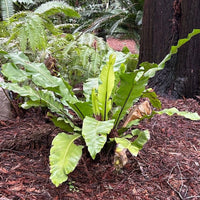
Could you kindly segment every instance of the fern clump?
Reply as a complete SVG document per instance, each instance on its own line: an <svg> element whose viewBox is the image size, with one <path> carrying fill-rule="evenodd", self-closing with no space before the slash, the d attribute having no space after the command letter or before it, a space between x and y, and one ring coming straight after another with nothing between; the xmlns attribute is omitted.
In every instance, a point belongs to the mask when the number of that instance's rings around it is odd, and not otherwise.
<svg viewBox="0 0 200 200"><path fill-rule="evenodd" d="M47 45L47 39L48 33L50 33L54 35L61 35L61 31L57 28L55 27L53 23L50 19L49 17L58 13L62 13L69 17L80 17L78 13L70 6L67 4L63 2L58 1L54 1L52 2L48 2L44 4L43 4L39 7L33 12L29 11L18 12L8 19L8 27L12 33L8 42L10 42L15 39L19 42L20 48L23 52L27 49L31 49L34 53L37 50L42 50L46 49Z"/></svg>

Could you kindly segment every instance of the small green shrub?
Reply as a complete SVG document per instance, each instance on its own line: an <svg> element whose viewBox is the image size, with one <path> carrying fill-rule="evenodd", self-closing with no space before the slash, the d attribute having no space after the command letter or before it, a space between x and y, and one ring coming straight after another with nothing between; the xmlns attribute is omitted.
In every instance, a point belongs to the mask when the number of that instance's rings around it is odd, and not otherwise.
<svg viewBox="0 0 200 200"><path fill-rule="evenodd" d="M108 141L117 143L116 153L123 156L127 150L135 157L149 139L150 135L148 130L142 131L135 128L131 134L126 135L125 131L130 127L133 122L128 123L126 127L121 127L120 122L126 115L129 108L143 96L148 97L154 107L160 108L160 103L155 94L146 88L149 79L153 77L157 71L162 70L166 62L171 58L172 54L177 53L178 48L188 41L195 35L200 33L198 28L188 35L188 38L180 40L177 45L172 47L170 52L159 65L147 63L142 63L138 69L134 69L133 72L126 72L124 65L114 70L115 60L115 55L109 55L109 61L103 66L99 78L92 78L88 79L83 88L84 99L78 99L74 93L71 86L61 77L52 76L50 72L43 63L36 63L30 62L27 56L22 53L9 53L1 51L0 53L12 61L2 66L2 73L10 82L4 83L0 83L1 87L17 93L21 96L26 97L24 102L21 106L26 109L35 106L43 106L48 107L51 112L49 115L56 126L60 127L64 132L60 133L54 138L50 152L50 170L51 174L50 178L55 185L58 186L68 179L68 174L72 172L76 167L82 155L82 149L86 146L93 160ZM176 114L180 115L192 120L200 120L200 116L196 113L181 112L174 108L157 111L153 111L151 116L143 116L149 118L156 114L161 114L165 113L169 115ZM115 164L120 167L124 166L123 159L121 165L120 161L116 159ZM77 123L77 117L83 123ZM134 141L130 140L135 136L137 137ZM79 145L77 144L76 140L80 140Z"/></svg>

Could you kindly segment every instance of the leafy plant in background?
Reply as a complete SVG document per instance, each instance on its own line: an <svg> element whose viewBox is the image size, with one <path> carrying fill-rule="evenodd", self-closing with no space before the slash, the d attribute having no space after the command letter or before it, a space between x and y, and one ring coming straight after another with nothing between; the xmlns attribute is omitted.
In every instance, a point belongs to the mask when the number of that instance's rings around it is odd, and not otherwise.
<svg viewBox="0 0 200 200"><path fill-rule="evenodd" d="M57 13L63 13L70 18L80 16L72 8L62 2L54 1L43 4L33 12L25 11L17 13L10 18L9 18L7 22L3 22L0 24L1 28L1 35L0 42L1 50L11 52L15 51L16 52L20 50L26 52L30 60L40 62L49 63L49 67L58 72L73 86L84 81L90 77L95 77L99 75L101 67L105 64L109 56L113 51L103 40L89 33L65 34L60 31L60 28L66 27L70 28L69 24L55 26L50 20L49 17ZM125 61L130 54L128 55L118 52L117 61L115 65L116 66ZM55 62L48 62L52 59ZM12 33L10 37L9 31Z"/></svg>
<svg viewBox="0 0 200 200"><path fill-rule="evenodd" d="M33 52L37 50L43 50L46 48L47 44L47 38L48 34L45 32L48 31L52 34L55 35L61 34L61 31L57 28L56 28L52 22L49 18L49 17L58 13L64 13L66 16L71 17L80 17L80 15L71 7L67 4L63 2L59 1L54 1L52 2L48 2L38 7L34 12L30 11L25 11L19 12L13 15L7 21L7 25L10 33L11 32L12 33L8 41L6 41L6 44L10 43L12 40L16 39L18 42L21 50L24 51L27 49L31 49Z"/></svg>
<svg viewBox="0 0 200 200"><path fill-rule="evenodd" d="M32 10L42 4L47 2L47 0L15 0L1 0L0 3L0 21L2 20L6 20L11 17L14 13L24 10Z"/></svg>
<svg viewBox="0 0 200 200"><path fill-rule="evenodd" d="M17 93L21 96L26 97L25 101L21 106L27 109L33 106L47 106L51 112L49 115L56 126L62 128L65 132L60 133L54 138L50 152L50 160L51 176L50 178L55 185L58 186L68 179L68 174L74 170L78 163L82 155L82 150L85 144L93 160L108 141L117 143L116 153L120 153L127 149L132 155L136 156L140 150L150 137L148 130L142 131L135 128L131 134L126 135L124 131L134 122L129 122L125 128L121 130L120 121L123 120L129 108L143 96L148 97L153 106L160 108L160 103L156 98L155 94L145 88L149 79L153 77L157 71L162 70L166 62L171 58L172 54L177 53L178 48L191 39L195 35L200 33L198 28L188 35L188 38L179 40L177 46L172 46L170 53L166 56L160 64L142 63L139 68L131 72L126 72L123 64L114 72L115 55L110 55L109 60L102 69L99 78L89 79L84 85L84 94L86 98L78 99L72 90L71 86L61 77L52 76L43 63L36 63L30 62L27 56L22 53L9 53L1 51L4 56L9 58L13 61L2 66L2 72L9 82L7 83L0 83L1 87ZM180 115L192 120L200 120L200 116L196 113L181 112L174 108L157 111L153 111L150 117L153 117L154 114L161 114L165 113L169 115L176 114ZM134 141L130 140L135 136L139 136ZM82 120L82 124L77 122L77 118ZM118 166L121 163L115 162Z"/></svg>
<svg viewBox="0 0 200 200"><path fill-rule="evenodd" d="M123 37L127 37L131 38L135 40L138 45L139 43L139 35L141 27L142 21L143 10L143 6L144 0L130 0L126 1L120 0L115 0L113 1L109 1L109 7L107 3L90 4L85 7L78 8L81 15L80 22L81 26L78 27L75 31L91 32L94 31L99 36L105 38L106 35L113 35Z"/></svg>
<svg viewBox="0 0 200 200"><path fill-rule="evenodd" d="M129 52L125 53L121 52L116 52L111 48L107 44L102 38L97 37L93 34L87 33L80 34L76 34L66 34L61 37L55 37L50 40L48 44L47 48L45 52L46 55L50 55L56 59L56 66L60 74L64 79L69 81L72 86L74 86L83 82L88 78L97 77L100 73L101 68L104 66L109 59L109 55L115 53L117 58L114 67L116 71L120 67L121 63L132 63L135 67L137 63L134 64L132 61L134 59L131 57L136 57L136 55L133 55Z"/></svg>
<svg viewBox="0 0 200 200"><path fill-rule="evenodd" d="M11 0L2 0L4 1L0 1L0 15L2 18L2 20L5 20L12 16L14 14L14 10L13 1Z"/></svg>

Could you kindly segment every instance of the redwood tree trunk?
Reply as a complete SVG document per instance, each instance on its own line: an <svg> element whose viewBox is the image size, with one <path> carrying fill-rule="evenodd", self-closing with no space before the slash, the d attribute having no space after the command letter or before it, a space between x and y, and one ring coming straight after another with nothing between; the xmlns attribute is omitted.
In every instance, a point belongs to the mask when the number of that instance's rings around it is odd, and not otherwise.
<svg viewBox="0 0 200 200"><path fill-rule="evenodd" d="M159 63L169 52L171 46L177 44L178 39L183 38L195 28L200 28L200 0L150 0L146 0L144 6L143 24L141 38L139 62L143 62L145 61ZM174 55L170 61L166 63L164 70L158 72L155 77L150 80L149 86L154 88L160 95L169 95L177 98L182 97L194 97L200 94L200 35L198 35L189 42L179 49L178 54Z"/></svg>

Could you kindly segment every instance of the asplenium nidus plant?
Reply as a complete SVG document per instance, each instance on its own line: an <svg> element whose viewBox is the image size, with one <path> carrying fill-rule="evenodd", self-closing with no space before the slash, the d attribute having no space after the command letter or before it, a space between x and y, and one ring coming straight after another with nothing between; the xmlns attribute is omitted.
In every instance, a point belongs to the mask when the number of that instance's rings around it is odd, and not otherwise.
<svg viewBox="0 0 200 200"><path fill-rule="evenodd" d="M68 179L68 174L72 172L76 167L82 155L82 149L87 148L90 155L94 160L108 141L115 142L117 145L116 151L119 155L127 149L132 155L136 156L150 137L149 131L136 129L132 130L132 134L127 135L124 131L133 122L129 122L122 130L120 121L123 120L129 108L142 96L148 97L154 107L160 108L159 100L155 101L155 94L146 88L149 78L153 77L158 70L162 70L166 61L170 59L171 55L176 53L179 47L191 39L191 37L199 33L199 28L188 35L188 38L180 40L177 45L172 47L170 52L159 65L147 63L142 63L138 69L133 70L133 72L126 72L123 64L118 70L114 70L115 59L115 55L110 55L109 60L102 69L99 78L91 78L84 84L83 91L86 98L78 99L74 93L70 85L61 77L52 76L44 64L30 62L27 56L22 53L12 53L0 52L5 56L11 59L11 62L3 65L2 70L3 75L7 77L8 83L0 83L1 87L13 91L26 98L24 103L20 106L27 109L33 106L47 106L51 112L50 116L55 125L63 129L64 132L59 133L53 140L50 152L50 170L51 174L50 178L55 185L58 186ZM155 114L161 114L165 113L169 115L176 114L180 115L192 120L200 120L200 116L196 113L181 112L174 108L157 111L153 111L151 117ZM134 141L130 140L137 135L137 137ZM77 123L77 118L83 123ZM117 160L115 164L120 164Z"/></svg>

